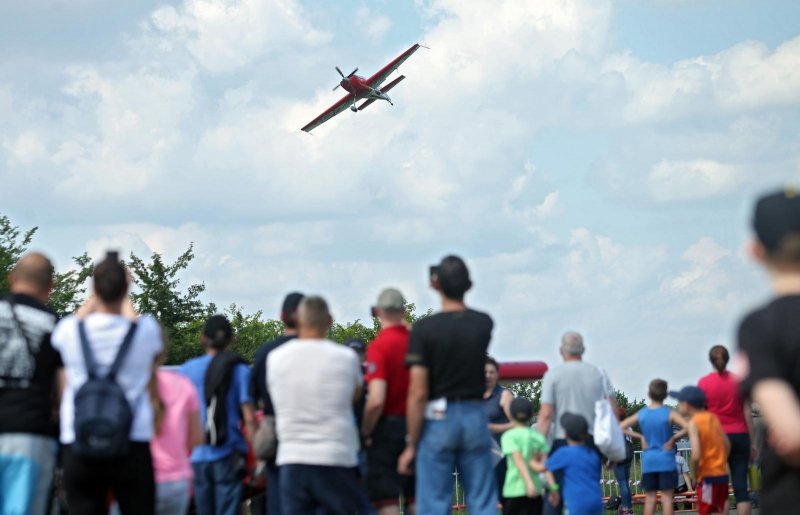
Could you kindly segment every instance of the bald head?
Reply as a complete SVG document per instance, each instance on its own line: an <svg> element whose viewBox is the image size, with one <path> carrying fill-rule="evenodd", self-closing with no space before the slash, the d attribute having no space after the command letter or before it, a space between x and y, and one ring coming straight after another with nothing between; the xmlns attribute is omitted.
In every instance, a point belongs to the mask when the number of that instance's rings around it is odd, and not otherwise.
<svg viewBox="0 0 800 515"><path fill-rule="evenodd" d="M323 338L332 325L332 319L326 302L322 297L316 296L310 296L303 299L298 308L298 321L300 338Z"/></svg>
<svg viewBox="0 0 800 515"><path fill-rule="evenodd" d="M581 357L585 351L582 335L577 332L571 331L564 334L562 338L560 350L563 357L566 359L572 358L573 359Z"/></svg>
<svg viewBox="0 0 800 515"><path fill-rule="evenodd" d="M46 303L53 285L54 277L54 268L50 260L43 254L36 252L31 252L20 258L11 271L9 275L9 280L10 288L12 293L23 293L33 296Z"/></svg>

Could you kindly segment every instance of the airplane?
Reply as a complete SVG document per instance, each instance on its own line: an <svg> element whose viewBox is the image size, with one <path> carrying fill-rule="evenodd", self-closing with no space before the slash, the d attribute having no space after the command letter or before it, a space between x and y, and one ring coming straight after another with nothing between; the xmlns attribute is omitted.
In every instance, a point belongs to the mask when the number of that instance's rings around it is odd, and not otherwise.
<svg viewBox="0 0 800 515"><path fill-rule="evenodd" d="M300 129L308 133L312 130L345 110L349 107L354 113L364 109L377 100L384 100L393 105L391 98L386 94L406 77L401 75L382 88L381 85L388 77L394 71L423 45L415 44L408 49L368 79L357 75L358 68L354 69L351 73L345 76L339 67L334 67L341 77L341 81L333 90L341 87L349 93L316 118ZM361 105L356 106L357 101L367 99Z"/></svg>

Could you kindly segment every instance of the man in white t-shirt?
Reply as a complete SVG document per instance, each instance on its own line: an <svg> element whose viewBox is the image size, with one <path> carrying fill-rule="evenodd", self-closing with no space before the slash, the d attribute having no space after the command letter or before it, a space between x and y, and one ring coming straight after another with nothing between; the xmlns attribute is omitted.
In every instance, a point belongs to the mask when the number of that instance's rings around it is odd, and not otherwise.
<svg viewBox="0 0 800 515"><path fill-rule="evenodd" d="M132 411L133 419L129 435L129 452L121 457L97 459L80 454L75 448L75 395L87 381L88 377L79 334L79 324L84 323L88 343L96 365L96 372L102 377L108 373L135 318L127 295L129 286L127 272L114 254L94 266L94 296L88 307L77 315L66 317L56 327L52 335L52 345L60 353L63 361L66 381L60 409L60 441L64 446L63 463L65 488L71 513L105 513L110 491L118 503L123 515L153 515L155 508L155 486L149 442L153 435L153 413L147 389L156 358L163 350L163 339L158 321L148 315L138 318L129 351L125 353L115 380L124 393Z"/></svg>
<svg viewBox="0 0 800 515"><path fill-rule="evenodd" d="M358 440L353 419L353 403L358 397L363 382L357 353L324 338L333 322L326 303L321 297L305 297L298 309L298 338L272 351L267 358L267 385L275 412L278 441L277 464L280 468L280 494L283 513L313 514L320 506L333 513L356 513L365 503L365 494L357 478L357 452Z"/></svg>

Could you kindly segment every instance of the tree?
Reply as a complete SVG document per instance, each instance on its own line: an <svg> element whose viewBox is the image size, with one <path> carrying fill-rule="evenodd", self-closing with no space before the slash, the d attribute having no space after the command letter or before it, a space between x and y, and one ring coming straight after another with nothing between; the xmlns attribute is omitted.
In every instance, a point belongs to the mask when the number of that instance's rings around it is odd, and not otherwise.
<svg viewBox="0 0 800 515"><path fill-rule="evenodd" d="M508 385L507 387L515 397L523 397L529 399L533 406L533 413L538 414L541 406L540 404L542 381L540 380L529 382L519 382Z"/></svg>
<svg viewBox="0 0 800 515"><path fill-rule="evenodd" d="M226 311L234 331L234 342L231 348L249 362L252 362L256 352L261 345L276 338L282 334L285 328L283 321L270 319L262 320L262 310L249 315L243 313L239 306L232 304Z"/></svg>
<svg viewBox="0 0 800 515"><path fill-rule="evenodd" d="M154 252L151 256L151 261L147 263L131 253L129 267L133 275L133 279L139 290L131 295L137 311L153 315L161 324L170 347L167 363L183 362L186 358L198 354L199 337L204 319L217 309L214 305L205 306L198 297L205 289L204 284L192 284L183 292L180 286L180 280L176 277L181 271L186 269L194 257L192 243L188 249L171 264L165 263L161 255Z"/></svg>
<svg viewBox="0 0 800 515"><path fill-rule="evenodd" d="M77 267L77 269L62 273L56 273L54 284L54 288L50 296L48 304L51 309L61 316L74 312L85 301L86 286L86 282L92 274L93 267L89 255L85 253L72 259Z"/></svg>
<svg viewBox="0 0 800 515"><path fill-rule="evenodd" d="M11 220L6 216L0 214L0 295L4 295L9 293L8 276L11 270L19 259L26 251L34 236L39 227L34 227L23 232L21 232L18 226L12 225Z"/></svg>

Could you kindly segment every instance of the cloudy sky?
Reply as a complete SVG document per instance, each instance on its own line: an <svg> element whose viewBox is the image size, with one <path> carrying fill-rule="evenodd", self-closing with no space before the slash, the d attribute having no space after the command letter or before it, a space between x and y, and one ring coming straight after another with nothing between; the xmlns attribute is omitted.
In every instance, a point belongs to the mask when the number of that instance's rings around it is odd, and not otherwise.
<svg viewBox="0 0 800 515"><path fill-rule="evenodd" d="M235 0L10 0L0 6L0 211L22 227L41 226L35 245L53 255L61 268L84 250L97 257L109 246L144 256L157 251L172 260L193 241L198 257L182 280L207 284L204 300L276 313L282 295L292 288L327 295L340 322L363 318L381 286L397 285L422 309L435 306L436 298L426 287L427 266L450 252L464 255L472 267L476 288L469 300L497 321L492 352L501 359L556 359L559 334L571 328L586 333L589 359L608 369L615 383L633 395L644 395L647 381L659 375L676 384L694 382L707 368L705 353L713 343L731 344L740 315L768 297L764 278L746 257L749 209L757 193L800 179L800 6L796 0L419 0L415 1ZM379 102L357 115L348 111L307 135L298 129L339 98L335 65L369 75L416 41L427 45L400 69L408 79L392 92L395 107Z"/></svg>

